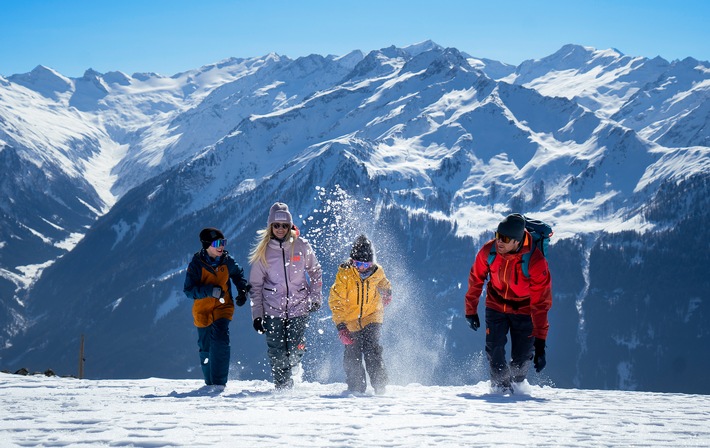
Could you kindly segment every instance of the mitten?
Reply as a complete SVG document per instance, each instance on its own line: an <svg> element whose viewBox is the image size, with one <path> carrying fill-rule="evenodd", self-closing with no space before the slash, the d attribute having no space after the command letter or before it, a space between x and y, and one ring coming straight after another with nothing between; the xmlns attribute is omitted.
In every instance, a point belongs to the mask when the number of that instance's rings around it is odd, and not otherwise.
<svg viewBox="0 0 710 448"><path fill-rule="evenodd" d="M311 313L318 311L321 307L321 303L317 301L314 301L310 303L308 307L308 311Z"/></svg>
<svg viewBox="0 0 710 448"><path fill-rule="evenodd" d="M248 290L241 290L243 291L239 291L239 293L236 298L236 305L240 307L244 305L246 303Z"/></svg>
<svg viewBox="0 0 710 448"><path fill-rule="evenodd" d="M350 345L354 343L354 341L349 331L344 323L342 323L338 325L338 336L341 342L345 345Z"/></svg>
<svg viewBox="0 0 710 448"><path fill-rule="evenodd" d="M266 333L266 330L263 324L263 319L260 317L258 317L254 319L253 324L254 329L260 334L262 334Z"/></svg>
<svg viewBox="0 0 710 448"><path fill-rule="evenodd" d="M384 306L388 306L391 303L392 299L391 290L381 290L383 289L379 290L382 300Z"/></svg>
<svg viewBox="0 0 710 448"><path fill-rule="evenodd" d="M543 370L546 365L545 346L545 340L539 338L535 338L534 344L535 352L533 360L535 369L538 373Z"/></svg>
<svg viewBox="0 0 710 448"><path fill-rule="evenodd" d="M473 314L471 315L467 315L465 316L471 328L475 331L477 331L480 326L480 322L479 318L477 314Z"/></svg>

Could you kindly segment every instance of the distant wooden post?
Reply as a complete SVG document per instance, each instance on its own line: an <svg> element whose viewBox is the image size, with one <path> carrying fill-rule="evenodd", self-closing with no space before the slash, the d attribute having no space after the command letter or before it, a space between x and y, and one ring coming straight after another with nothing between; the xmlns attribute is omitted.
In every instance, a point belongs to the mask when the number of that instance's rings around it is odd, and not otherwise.
<svg viewBox="0 0 710 448"><path fill-rule="evenodd" d="M84 360L85 362L84 353L84 336L82 333L80 341L79 366L79 369L78 378L81 379L83 378L84 370Z"/></svg>

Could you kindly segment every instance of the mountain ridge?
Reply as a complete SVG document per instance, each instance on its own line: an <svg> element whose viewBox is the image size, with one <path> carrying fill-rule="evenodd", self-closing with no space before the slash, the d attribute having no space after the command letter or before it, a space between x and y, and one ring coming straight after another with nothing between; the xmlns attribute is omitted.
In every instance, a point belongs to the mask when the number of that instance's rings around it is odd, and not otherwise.
<svg viewBox="0 0 710 448"><path fill-rule="evenodd" d="M708 146L662 146L644 126L634 130L608 115L622 100L634 108L649 84L633 70L657 71L657 79L683 71L691 81L705 73L694 64L661 64L606 51L566 45L546 62L526 63L542 74L522 82L492 78L486 68L499 75L506 67L473 58L457 50L427 42L408 48L393 47L340 58L313 55L293 60L273 54L261 58L229 59L172 77L103 75L87 70L83 82L89 90L79 108L57 109L81 130L80 134L50 132L48 141L65 146L65 160L56 166L60 173L72 173L66 191L89 185L103 194L83 199L89 214L42 239L43 232L13 230L16 243L0 245L2 300L14 330L4 332L3 363L55 361L68 370L74 363L62 358L86 331L100 351L92 353L97 376L192 375L189 304L181 294L181 278L201 226L219 225L236 245L230 252L244 261L255 232L265 224L264 212L276 199L289 203L304 234L313 241L329 280L355 231L370 234L402 292L395 310L419 331L405 335L393 326L386 330L385 340L397 347L412 339L420 344L394 363L415 363L418 357L431 357L430 367L418 382L456 383L448 367L471 356L472 339L460 313L467 272L476 249L507 212L524 211L555 225L556 238L550 261L555 280L552 341L563 359L579 360L550 367L564 381L600 387L649 388L706 387L691 370L681 386L647 360L646 351L619 351L633 335L606 336L602 311L624 285L606 278L607 268L598 257L618 257L617 270L630 270L639 286L658 273L638 269L639 261L679 250L665 237L670 228L690 228L707 217L701 203L689 203L679 209L668 203L675 194L703 197L710 171ZM633 85L599 95L600 84L560 96L544 94L559 70L556 60L594 62L614 83L625 75ZM0 108L0 137L5 151L16 146L18 171L43 133ZM22 241L36 238L56 256L30 255L26 265L42 265L24 284L16 280L23 270L7 262L21 253ZM327 359L335 348L325 310L319 313L311 351ZM670 129L702 123L703 108L691 108L683 113L671 109L657 121ZM694 105L706 95L702 81L662 84L678 90L657 97L661 103L683 94ZM686 307L685 317L667 324L686 335L697 330L706 311L702 303ZM246 314L238 310L233 329L236 339L258 348ZM39 96L10 81L0 97L18 111L19 99ZM678 301L695 299L706 281L690 270ZM638 298L630 284L627 293L641 307L659 306L661 287ZM12 203L1 209L18 230L30 226ZM36 219L56 226L63 201L58 200ZM619 255L641 237L650 243L632 258ZM81 184L75 182L100 160L104 166ZM85 235L62 250L55 246L70 235ZM586 66L566 79L584 81L591 69ZM36 182L15 187L27 193L38 191ZM43 114L58 107L42 96ZM677 344L664 340L655 344L679 351ZM91 114L106 114L101 128ZM702 126L693 135L702 142L706 132ZM29 195L28 211L40 200ZM263 375L254 365L244 374ZM592 336L601 334L598 342L586 348ZM249 359L259 359L258 351L244 353ZM595 353L586 362L576 353ZM593 376L586 366L600 363ZM437 297L435 302L417 300L421 297ZM615 355L603 360L604 348ZM627 331L643 331L632 324Z"/></svg>

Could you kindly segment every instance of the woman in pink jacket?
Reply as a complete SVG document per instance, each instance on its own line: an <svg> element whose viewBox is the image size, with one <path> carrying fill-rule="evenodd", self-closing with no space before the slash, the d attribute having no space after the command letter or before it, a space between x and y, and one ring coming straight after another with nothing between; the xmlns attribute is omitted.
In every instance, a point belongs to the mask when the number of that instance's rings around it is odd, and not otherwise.
<svg viewBox="0 0 710 448"><path fill-rule="evenodd" d="M270 209L266 229L261 230L249 258L251 269L249 277L251 286L251 304L254 329L261 334L265 334L275 387L279 389L287 389L293 387L292 372L295 366L299 366L306 349L305 330L308 323L310 313L318 310L322 302L322 272L321 267L310 244L299 236L299 231L293 223L292 216L286 204L277 202Z"/></svg>

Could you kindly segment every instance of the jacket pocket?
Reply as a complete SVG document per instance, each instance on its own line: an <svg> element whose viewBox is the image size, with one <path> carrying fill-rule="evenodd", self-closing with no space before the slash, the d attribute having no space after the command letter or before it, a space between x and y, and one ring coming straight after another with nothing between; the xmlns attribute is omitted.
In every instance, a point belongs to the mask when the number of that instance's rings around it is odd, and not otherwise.
<svg viewBox="0 0 710 448"><path fill-rule="evenodd" d="M305 285L300 288L297 291L295 295L298 298L303 300L307 300L310 296L310 291L309 286Z"/></svg>

